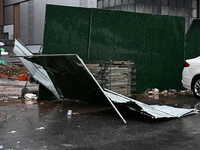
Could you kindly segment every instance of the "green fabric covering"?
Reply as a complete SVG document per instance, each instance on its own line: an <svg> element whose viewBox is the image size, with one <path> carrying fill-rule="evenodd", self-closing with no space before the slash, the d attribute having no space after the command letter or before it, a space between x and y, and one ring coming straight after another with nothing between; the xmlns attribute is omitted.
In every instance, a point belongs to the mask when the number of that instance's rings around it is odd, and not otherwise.
<svg viewBox="0 0 200 150"><path fill-rule="evenodd" d="M194 58L200 56L200 19L194 19L186 35L186 42L185 46L186 44L185 53L185 59L189 59Z"/></svg>
<svg viewBox="0 0 200 150"><path fill-rule="evenodd" d="M52 6L47 5L46 12L45 25L45 29L43 53L46 54L58 54L69 53L73 54L80 53L81 56L85 58L87 56L88 38L90 14L90 9L83 9L85 8L79 9L71 7L69 8L71 9L66 9L69 7L59 6Z"/></svg>
<svg viewBox="0 0 200 150"><path fill-rule="evenodd" d="M145 14L126 12L107 10L80 8L47 5L46 12L43 54L65 54L74 53L79 55L83 60L120 60L125 61L129 60L136 63L137 74L137 80L136 93L143 93L148 88L158 88L159 90L172 89L170 88L182 89L181 78L181 73L183 68L184 48L185 18L181 17Z"/></svg>

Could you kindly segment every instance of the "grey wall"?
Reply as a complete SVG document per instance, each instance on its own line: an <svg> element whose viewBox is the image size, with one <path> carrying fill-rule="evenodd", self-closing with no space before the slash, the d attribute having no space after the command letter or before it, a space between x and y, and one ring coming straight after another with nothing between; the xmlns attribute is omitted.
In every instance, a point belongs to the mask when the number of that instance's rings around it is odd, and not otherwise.
<svg viewBox="0 0 200 150"><path fill-rule="evenodd" d="M28 35L28 18L27 20L28 16L28 3L21 3L20 6L20 38L24 40L23 41L24 43L28 43L28 37L27 39Z"/></svg>
<svg viewBox="0 0 200 150"><path fill-rule="evenodd" d="M4 6L7 6L16 4L28 1L30 0L4 0Z"/></svg>
<svg viewBox="0 0 200 150"><path fill-rule="evenodd" d="M28 32L29 30L28 39L28 43L26 44L42 44L43 42L44 23L45 18L45 14L46 4L62 5L67 6L78 6L79 4L79 0L68 1L64 0L41 0L34 0L34 4L30 6L30 3L29 5L29 9L33 9L33 20L30 22L29 20L29 27ZM33 33L29 32L33 30ZM28 17L30 18L30 14Z"/></svg>
<svg viewBox="0 0 200 150"><path fill-rule="evenodd" d="M4 25L8 25L13 24L13 6L7 6L9 7L4 7Z"/></svg>
<svg viewBox="0 0 200 150"><path fill-rule="evenodd" d="M200 18L200 0L198 0L198 7L197 5L198 9L198 18Z"/></svg>
<svg viewBox="0 0 200 150"><path fill-rule="evenodd" d="M20 27L20 33L23 39L25 39L28 37L26 36L27 32L26 27L28 26L27 19L26 21L27 15L26 17L27 11L28 11L26 5L27 7L27 1L29 0L4 0L4 24L6 31L4 31L9 33L9 37L12 37L12 38L9 39L12 39L13 37L13 33L14 32L12 27L13 25L14 18L13 15L13 5L16 4L20 3L20 24L21 22ZM23 3L24 2L26 3Z"/></svg>
<svg viewBox="0 0 200 150"><path fill-rule="evenodd" d="M20 13L21 17L20 22L21 26L20 28L21 32L20 33L21 39L24 43L29 45L36 44L42 44L43 42L44 25L45 15L46 6L47 4L60 5L66 6L83 7L96 7L96 0L32 0L26 3L22 3L20 6L21 11Z"/></svg>

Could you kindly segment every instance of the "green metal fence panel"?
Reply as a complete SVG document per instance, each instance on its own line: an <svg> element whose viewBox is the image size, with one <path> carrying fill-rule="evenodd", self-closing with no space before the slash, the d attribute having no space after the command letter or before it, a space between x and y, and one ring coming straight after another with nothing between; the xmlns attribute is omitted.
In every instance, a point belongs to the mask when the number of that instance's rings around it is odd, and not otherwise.
<svg viewBox="0 0 200 150"><path fill-rule="evenodd" d="M51 5L47 5L46 10L45 24L44 37L43 53L46 54L55 54L78 53L82 58L86 58L87 56L88 41L89 39L88 34L89 30L90 18L90 9L83 8L79 9L74 7L58 6Z"/></svg>
<svg viewBox="0 0 200 150"><path fill-rule="evenodd" d="M186 41L185 46L186 44L185 53L185 59L189 59L194 58L200 56L200 35L199 37L200 33L200 19L194 19L186 35Z"/></svg>
<svg viewBox="0 0 200 150"><path fill-rule="evenodd" d="M46 54L59 53L76 53L85 60L108 60L125 61L129 60L135 62L137 71L137 78L136 93L142 93L148 88L157 88L161 90L174 88L178 89L182 89L181 80L181 76L184 53L185 18L181 17L145 14L107 10L79 8L55 6L47 6L45 25L44 42L44 48L43 52Z"/></svg>
<svg viewBox="0 0 200 150"><path fill-rule="evenodd" d="M152 88L156 87L162 90L170 88L180 88L182 87L180 82L181 78L184 44L184 34L185 22L184 18L180 17L175 17L156 15L133 13L127 12L113 11L97 10L93 10L92 13L93 14L92 21L92 27L90 55L90 59L97 60L101 59L122 60L131 60L135 62L137 67L137 84L136 89L138 93L145 91L148 88Z"/></svg>
<svg viewBox="0 0 200 150"><path fill-rule="evenodd" d="M108 60L129 60L133 60L133 58L137 55L138 49L140 50L142 45L141 36L143 33L143 28L139 27L140 26L139 24L143 25L142 24L142 20L137 19L140 17L142 18L142 14L130 13L126 13L118 11L113 11L97 10L93 9L92 14L93 14L92 21L91 45L91 49L89 55L90 55L90 59L95 60L99 60L103 59Z"/></svg>

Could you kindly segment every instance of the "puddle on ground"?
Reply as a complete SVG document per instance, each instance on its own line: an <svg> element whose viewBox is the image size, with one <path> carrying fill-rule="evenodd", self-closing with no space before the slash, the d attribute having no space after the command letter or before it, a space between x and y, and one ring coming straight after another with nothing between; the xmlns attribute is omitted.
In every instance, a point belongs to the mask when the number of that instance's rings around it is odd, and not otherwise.
<svg viewBox="0 0 200 150"><path fill-rule="evenodd" d="M110 106L103 106L85 103L77 100L64 99L56 101L29 101L25 99L22 99L14 97L1 97L0 100L0 122L5 122L13 119L16 121L24 120L25 118L29 118L29 116L33 116L34 117L30 120L37 120L40 118L46 118L48 122L59 122L62 120L68 119L73 116L82 117L91 116L95 114L96 113L98 113L98 117L100 117L104 116L104 112L108 110L112 110L114 109ZM195 98L192 94L171 94L165 95L161 94L157 95L152 95L138 94L135 99L144 103L151 105L164 105L171 106L179 108L185 108L189 109L193 108L200 109L200 99ZM57 119L52 119L51 115L52 116L53 116L57 115ZM97 112L101 112L100 114Z"/></svg>
<svg viewBox="0 0 200 150"><path fill-rule="evenodd" d="M196 98L193 94L183 94L180 93L176 94L169 94L165 95L163 94L153 95L149 95L141 94L137 95L136 99L139 101L143 102L150 105L164 105L176 107L183 108L189 108L187 109L195 108L199 109L199 107L200 99Z"/></svg>
<svg viewBox="0 0 200 150"><path fill-rule="evenodd" d="M77 100L72 100L66 99L55 101L32 101L18 98L2 97L0 99L0 122L6 121L12 118L19 120L24 118L23 116L24 114L29 115L31 114L35 116L46 117L48 118L51 113L60 115L58 116L63 116L68 117L74 115L85 115L90 114L96 112L107 110L113 108L110 106L102 106L91 104L81 102ZM70 113L69 115L69 111L70 109Z"/></svg>
<svg viewBox="0 0 200 150"><path fill-rule="evenodd" d="M114 130L114 129L118 127L117 123L121 122L118 117L114 111L105 111L108 110L113 110L113 108L109 106L109 107L102 106L84 103L76 100L63 99L62 101L37 101L30 104L30 101L22 100L18 98L8 97L2 97L0 100L0 136L5 137L0 144L0 149L9 149L13 148L20 149L27 149L33 147L36 149L46 149L46 147L50 147L49 142L44 144L45 140L40 140L47 138L51 140L51 136L55 133L59 133L66 141L67 133L72 133L69 135L73 136L75 131L78 136L82 131L88 131L89 129L88 124L92 125L94 130L99 123L101 125L97 128L101 128L105 122L109 125L108 126L117 124L115 125L117 126L110 128L115 132L120 130ZM156 95L159 96L155 98L151 96L142 94L141 95L137 95L136 99L147 104L167 105L184 108L194 108L198 104L200 100L195 98L193 95L189 94L189 95L178 94L163 96L165 95ZM149 128L149 121L144 123L141 120L138 125L136 119L138 116L133 114L133 116L129 117L135 120L131 123L137 126L146 126L140 131ZM59 144L66 147L73 147L73 146L66 144ZM127 132L134 130L132 124ZM183 119L174 123L176 124L179 121L182 126ZM36 142L31 142L36 140L39 136L41 138ZM183 122L187 125L188 121ZM125 127L119 124L120 127ZM10 144L12 140L14 143ZM129 118L128 116L124 115L127 118ZM185 119L191 119L190 117ZM101 124L101 119L103 121ZM185 127L183 131L185 132ZM190 129L190 125L188 128ZM95 113L100 112L102 113Z"/></svg>
<svg viewBox="0 0 200 150"><path fill-rule="evenodd" d="M14 107L13 109L15 109L19 110L19 114L24 111L38 111L39 116L44 116L49 113L51 112L55 112L64 113L66 116L70 109L71 112L70 115L90 114L93 113L110 109L113 107L109 106L103 106L85 103L75 100L65 99L57 101L31 101L23 100L19 98L15 97L1 97L0 100L0 104L1 110L4 110L4 113L0 110L1 116L6 116L5 112L9 113L7 108ZM138 94L135 99L144 103L151 105L164 105L176 107L181 108L185 108L189 109L194 108L200 109L199 108L200 99L195 98L192 94L171 94L165 95L161 94L157 95L152 95ZM0 120L6 120L5 117L2 119L0 117ZM5 106L7 107L2 107Z"/></svg>
<svg viewBox="0 0 200 150"><path fill-rule="evenodd" d="M15 96L9 96L7 97L0 97L0 107L2 106L6 106L13 105L17 107L25 108L29 108L34 107L39 109L40 111L44 110L51 110L55 108L55 107L59 107L59 111L66 111L71 110L76 114L81 113L85 113L102 110L105 108L107 109L113 107L106 106L108 107L103 106L85 103L77 100L64 99L55 101L29 101L25 99L20 99L19 97ZM151 105L166 105L175 107L186 108L192 108L197 107L200 101L200 99L197 98L192 95L194 94L183 94L179 93L177 94L168 94L166 95L162 94L152 95L140 94L136 95L135 99L144 103Z"/></svg>

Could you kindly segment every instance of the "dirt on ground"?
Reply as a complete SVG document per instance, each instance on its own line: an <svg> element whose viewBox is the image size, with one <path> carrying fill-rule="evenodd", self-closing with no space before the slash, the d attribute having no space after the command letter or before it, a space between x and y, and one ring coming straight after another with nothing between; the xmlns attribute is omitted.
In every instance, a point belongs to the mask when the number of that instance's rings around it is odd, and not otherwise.
<svg viewBox="0 0 200 150"><path fill-rule="evenodd" d="M10 63L6 65L2 64L0 64L0 78L13 79L17 79L19 77L23 76L27 76L28 72L28 70L23 66L18 65Z"/></svg>

